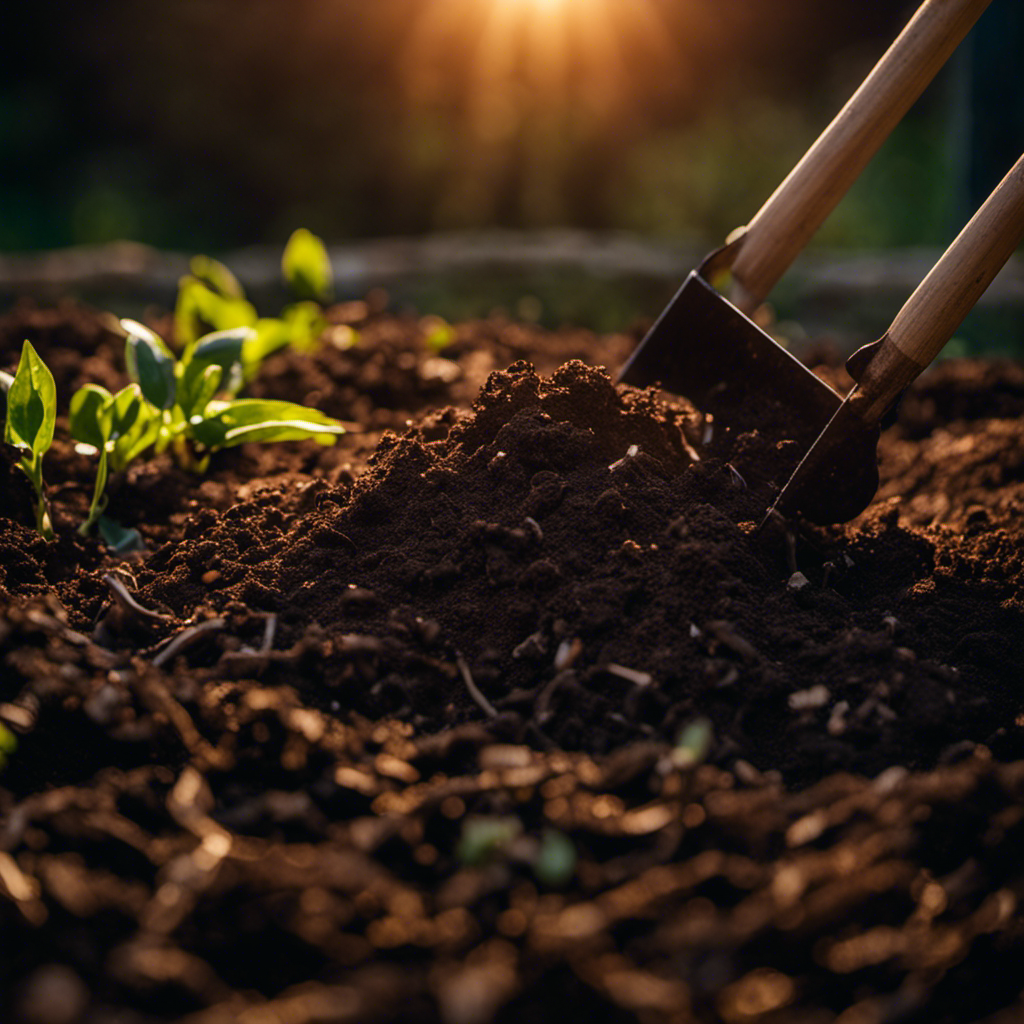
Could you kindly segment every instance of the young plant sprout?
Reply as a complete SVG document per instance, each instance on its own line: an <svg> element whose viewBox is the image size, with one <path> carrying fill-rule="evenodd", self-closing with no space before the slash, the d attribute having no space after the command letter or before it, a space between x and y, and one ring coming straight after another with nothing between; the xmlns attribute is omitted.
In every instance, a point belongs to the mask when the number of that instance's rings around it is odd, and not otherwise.
<svg viewBox="0 0 1024 1024"><path fill-rule="evenodd" d="M244 346L255 338L254 330L246 327L215 332L202 337L176 360L164 342L149 329L131 319L120 322L127 334L126 357L129 373L158 422L154 441L157 452L170 448L182 467L204 473L212 452L251 441L268 442L311 438L329 445L345 430L339 423L314 409L291 402L234 398L243 383Z"/></svg>
<svg viewBox="0 0 1024 1024"><path fill-rule="evenodd" d="M218 261L205 256L195 256L190 262L190 273L180 279L174 316L175 336L179 344L186 347L193 344L210 329L223 330L239 327L256 327L257 311L246 299L243 288L229 268Z"/></svg>
<svg viewBox="0 0 1024 1024"><path fill-rule="evenodd" d="M17 748L17 738L7 727L0 723L0 772L5 767L8 761L15 752Z"/></svg>
<svg viewBox="0 0 1024 1024"><path fill-rule="evenodd" d="M309 439L331 445L344 430L341 424L314 409L284 401L234 398L244 381L244 348L257 334L252 328L242 327L209 333L188 346L178 360L161 338L142 324L126 319L120 322L126 334L125 360L132 383L114 395L98 385L86 385L73 395L70 406L70 425L73 438L96 449L99 458L89 515L78 531L84 534L97 524L106 540L118 547L133 543L132 531L125 531L103 515L106 504L105 490L110 472L120 472L151 447L158 453L169 448L182 468L205 473L212 452L251 441L260 442Z"/></svg>
<svg viewBox="0 0 1024 1024"><path fill-rule="evenodd" d="M190 263L190 273L181 279L174 316L176 341L185 348L194 345L205 332L250 328L255 332L244 345L241 373L246 381L253 379L261 362L274 351L289 346L305 352L314 350L326 325L321 304L329 301L333 292L333 274L327 251L322 241L306 229L297 229L290 238L282 255L282 275L297 301L283 308L279 317L260 318L233 274L224 264L205 256L194 257Z"/></svg>
<svg viewBox="0 0 1024 1024"><path fill-rule="evenodd" d="M328 253L321 239L304 228L299 228L292 233L285 247L282 257L282 272L288 285L300 300L314 300L321 303L329 302L333 295L333 273Z"/></svg>
<svg viewBox="0 0 1024 1024"><path fill-rule="evenodd" d="M101 518L107 502L104 492L110 472L119 472L156 441L159 431L159 421L143 398L140 386L134 382L113 395L100 385L87 384L76 392L70 403L70 431L75 440L95 448L99 454L92 501L87 519L79 527L79 533L86 535Z"/></svg>
<svg viewBox="0 0 1024 1024"><path fill-rule="evenodd" d="M31 481L36 493L36 527L41 536L48 541L55 539L42 475L42 458L53 442L56 413L56 391L53 376L38 355L30 342L25 340L16 374L11 378L6 374L4 383L7 388L7 408L4 441L23 450L19 465Z"/></svg>

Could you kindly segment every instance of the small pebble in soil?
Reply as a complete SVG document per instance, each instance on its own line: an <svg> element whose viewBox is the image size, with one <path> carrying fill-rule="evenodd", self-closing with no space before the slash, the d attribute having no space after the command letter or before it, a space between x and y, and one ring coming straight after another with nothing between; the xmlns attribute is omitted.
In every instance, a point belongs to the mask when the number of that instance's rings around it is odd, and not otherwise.
<svg viewBox="0 0 1024 1024"><path fill-rule="evenodd" d="M791 693L788 698L789 707L793 710L798 711L817 709L825 706L831 697L829 689L820 683L809 688Z"/></svg>

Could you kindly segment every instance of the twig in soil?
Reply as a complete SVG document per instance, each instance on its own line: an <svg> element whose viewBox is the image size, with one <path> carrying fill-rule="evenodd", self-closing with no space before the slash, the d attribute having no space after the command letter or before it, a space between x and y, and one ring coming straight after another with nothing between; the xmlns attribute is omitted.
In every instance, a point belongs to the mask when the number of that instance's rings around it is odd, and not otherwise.
<svg viewBox="0 0 1024 1024"><path fill-rule="evenodd" d="M705 414L704 419L701 444L706 447L712 442L714 434L714 426L713 417L709 414Z"/></svg>
<svg viewBox="0 0 1024 1024"><path fill-rule="evenodd" d="M748 486L744 478L734 466L730 463L725 463L730 474L730 478L733 485L739 489L744 490L748 489Z"/></svg>
<svg viewBox="0 0 1024 1024"><path fill-rule="evenodd" d="M624 466L629 460L634 458L639 454L640 450L638 445L632 443L627 450L626 455L622 458L611 464L608 468L610 472L614 472Z"/></svg>
<svg viewBox="0 0 1024 1024"><path fill-rule="evenodd" d="M840 700L833 708L826 726L826 730L830 736L837 737L843 735L847 729L846 716L850 707L849 702L845 700Z"/></svg>
<svg viewBox="0 0 1024 1024"><path fill-rule="evenodd" d="M706 623L706 628L715 638L718 642L746 660L753 661L759 660L760 654L756 648L748 641L737 633L734 626L730 623L723 620L717 620Z"/></svg>
<svg viewBox="0 0 1024 1024"><path fill-rule="evenodd" d="M814 710L824 707L829 701L831 694L827 687L821 684L817 684L809 688L791 693L788 698L788 704L791 710L798 711Z"/></svg>
<svg viewBox="0 0 1024 1024"><path fill-rule="evenodd" d="M112 574L106 574L103 579L116 603L125 611L142 619L155 622L168 622L173 621L173 616L156 612L146 608L137 602L124 583L119 577Z"/></svg>
<svg viewBox="0 0 1024 1024"><path fill-rule="evenodd" d="M528 527L538 543L543 542L544 536L543 532L540 526L533 517L527 516L524 520L524 524Z"/></svg>
<svg viewBox="0 0 1024 1024"><path fill-rule="evenodd" d="M786 552L787 565L791 574L795 574L799 571L796 557L796 534L787 527L785 534Z"/></svg>
<svg viewBox="0 0 1024 1024"><path fill-rule="evenodd" d="M259 649L254 649L248 646L244 646L236 651L229 651L222 654L218 664L222 665L226 663L237 669L253 671L257 675L263 672L270 662L277 625L277 613L267 613L265 620L264 634Z"/></svg>
<svg viewBox="0 0 1024 1024"><path fill-rule="evenodd" d="M461 655L456 655L456 663L467 691L474 701L484 712L489 718L498 718L498 712L476 685L467 663Z"/></svg>
<svg viewBox="0 0 1024 1024"><path fill-rule="evenodd" d="M62 640L75 646L84 647L92 645L90 639L86 636L69 628L66 623L56 616L47 613L37 608L28 608L24 614L27 621L38 628L56 633Z"/></svg>
<svg viewBox="0 0 1024 1024"><path fill-rule="evenodd" d="M193 626L185 628L167 643L152 660L152 664L156 667L160 667L178 654L194 644L199 639L207 633L225 628L225 620L221 618L213 618Z"/></svg>
<svg viewBox="0 0 1024 1024"><path fill-rule="evenodd" d="M563 640L557 649L554 661L554 666L556 671L560 672L570 668L582 652L582 643L577 637L570 640Z"/></svg>
<svg viewBox="0 0 1024 1024"><path fill-rule="evenodd" d="M565 670L557 673L551 681L543 688L538 696L534 706L534 718L539 725L547 722L553 715L550 705L555 693L565 686L576 686L576 673L571 670Z"/></svg>
<svg viewBox="0 0 1024 1024"><path fill-rule="evenodd" d="M610 663L605 666L605 671L633 683L638 687L644 688L650 685L654 678L648 673L633 669L613 663Z"/></svg>

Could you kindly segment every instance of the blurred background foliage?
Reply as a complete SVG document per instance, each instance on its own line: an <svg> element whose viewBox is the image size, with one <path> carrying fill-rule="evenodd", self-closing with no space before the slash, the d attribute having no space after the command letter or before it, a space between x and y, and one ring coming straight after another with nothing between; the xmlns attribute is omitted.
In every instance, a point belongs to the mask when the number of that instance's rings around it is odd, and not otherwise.
<svg viewBox="0 0 1024 1024"><path fill-rule="evenodd" d="M570 227L634 232L655 238L685 238L710 248L755 211L849 95L917 5L895 0L353 0L43 0L4 5L8 53L0 70L0 251L26 251L128 238L172 250L221 252L256 243L280 244L296 225L305 225L332 242L459 229ZM980 24L820 233L819 245L873 248L944 243L1024 148L1024 93L1019 58L1024 37L1024 2L995 0Z"/></svg>

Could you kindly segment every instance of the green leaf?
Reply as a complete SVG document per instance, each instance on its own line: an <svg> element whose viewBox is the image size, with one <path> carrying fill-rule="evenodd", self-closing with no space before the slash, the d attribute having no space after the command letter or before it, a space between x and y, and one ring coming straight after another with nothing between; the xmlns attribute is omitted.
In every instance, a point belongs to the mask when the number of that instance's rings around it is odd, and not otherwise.
<svg viewBox="0 0 1024 1024"><path fill-rule="evenodd" d="M243 443L312 439L324 444L333 444L336 437L346 431L341 424L315 409L283 401L255 399L243 399L222 403L211 403L205 416L192 418L190 431L195 440L211 450L235 446Z"/></svg>
<svg viewBox="0 0 1024 1024"><path fill-rule="evenodd" d="M282 256L282 271L287 284L299 298L327 301L331 298L333 287L333 273L328 254L323 241L306 229L300 228L295 231L288 240Z"/></svg>
<svg viewBox="0 0 1024 1024"><path fill-rule="evenodd" d="M243 347L243 376L245 382L251 381L257 375L261 363L272 353L289 345L289 334L284 321L278 318L260 318L256 325L256 336L245 343Z"/></svg>
<svg viewBox="0 0 1024 1024"><path fill-rule="evenodd" d="M190 417L194 415L201 418L206 408L219 390L224 371L217 365L208 365L194 381L190 405L187 411Z"/></svg>
<svg viewBox="0 0 1024 1024"><path fill-rule="evenodd" d="M175 392L174 357L163 341L149 329L132 320L122 319L121 325L128 335L125 354L129 376L140 386L143 396L155 407L162 410L168 409L174 404Z"/></svg>
<svg viewBox="0 0 1024 1024"><path fill-rule="evenodd" d="M222 262L204 255L197 255L190 260L190 270L193 276L224 297L231 299L240 300L245 298L245 293L240 283L231 270Z"/></svg>
<svg viewBox="0 0 1024 1024"><path fill-rule="evenodd" d="M100 536L111 550L120 554L144 550L145 546L143 539L136 529L123 527L117 521L101 514L98 521L98 528Z"/></svg>
<svg viewBox="0 0 1024 1024"><path fill-rule="evenodd" d="M258 318L255 309L243 296L224 295L219 293L195 276L187 275L180 280L175 312L175 335L181 345L188 351L201 335L212 329L216 331L246 326L254 327Z"/></svg>
<svg viewBox="0 0 1024 1024"><path fill-rule="evenodd" d="M103 430L102 412L107 403L113 400L108 390L96 384L86 384L72 395L69 410L69 422L71 435L77 441L90 445L98 450L103 450L109 438L109 429Z"/></svg>
<svg viewBox="0 0 1024 1024"><path fill-rule="evenodd" d="M202 410L218 389L230 395L237 393L243 382L242 371L244 345L256 338L256 331L250 327L243 326L208 334L199 340L183 360L182 389L180 403L187 416ZM211 392L207 389L212 378L206 371L213 366L220 370Z"/></svg>
<svg viewBox="0 0 1024 1024"><path fill-rule="evenodd" d="M426 330L424 341L425 347L434 354L439 353L455 342L456 334L454 328L441 317L430 317L425 319L424 326Z"/></svg>
<svg viewBox="0 0 1024 1024"><path fill-rule="evenodd" d="M2 771L16 750L18 745L16 736L4 725L0 723L0 771Z"/></svg>
<svg viewBox="0 0 1024 1024"><path fill-rule="evenodd" d="M710 720L704 717L698 717L686 725L679 734L671 754L671 761L674 766L681 769L690 769L703 762L710 752L714 739L713 725Z"/></svg>
<svg viewBox="0 0 1024 1024"><path fill-rule="evenodd" d="M300 352L310 352L319 347L320 337L328 324L318 303L307 301L288 306L282 312L282 318L290 345Z"/></svg>
<svg viewBox="0 0 1024 1024"><path fill-rule="evenodd" d="M30 342L25 340L17 371L7 395L7 416L5 430L5 440L9 443L28 450L36 457L41 457L52 444L56 414L56 391L53 376L38 355Z"/></svg>
<svg viewBox="0 0 1024 1024"><path fill-rule="evenodd" d="M140 388L137 384L130 384L117 393L109 404L107 411L111 418L111 425L106 448L110 453L110 467L113 472L120 472L135 458L154 443L158 435L161 419L143 399Z"/></svg>
<svg viewBox="0 0 1024 1024"><path fill-rule="evenodd" d="M0 752L6 755L12 755L17 749L18 744L16 736L4 725L0 723Z"/></svg>
<svg viewBox="0 0 1024 1024"><path fill-rule="evenodd" d="M108 413L111 417L111 426L106 448L110 453L110 468L112 472L121 472L132 461L155 442L159 433L161 418L143 399L138 384L130 384L116 394L108 406Z"/></svg>
<svg viewBox="0 0 1024 1024"><path fill-rule="evenodd" d="M554 829L545 829L539 849L533 862L533 868L538 881L547 886L558 888L565 886L571 880L576 868L577 855L575 847L571 840L562 832Z"/></svg>
<svg viewBox="0 0 1024 1024"><path fill-rule="evenodd" d="M133 461L154 444L158 440L160 433L160 420L147 412L135 425L133 429L127 433L115 443L111 456L111 468L113 472L121 472Z"/></svg>
<svg viewBox="0 0 1024 1024"><path fill-rule="evenodd" d="M109 400L108 411L111 418L111 423L108 441L116 441L131 431L136 425L140 416L147 418L152 415L143 404L141 389L138 384L129 384Z"/></svg>
<svg viewBox="0 0 1024 1024"><path fill-rule="evenodd" d="M519 836L523 829L522 822L517 818L509 816L503 817L468 817L463 820L462 833L456 848L456 855L463 864L473 867L481 865L494 858Z"/></svg>

